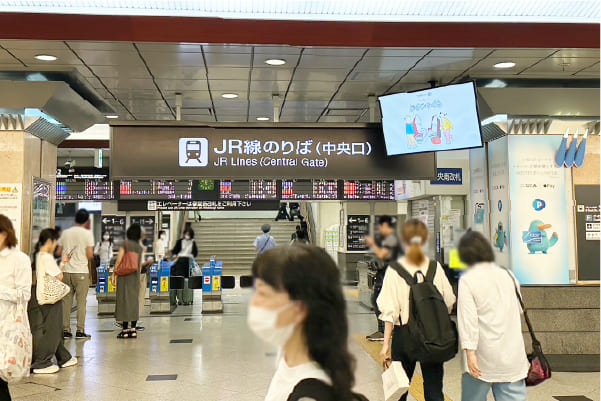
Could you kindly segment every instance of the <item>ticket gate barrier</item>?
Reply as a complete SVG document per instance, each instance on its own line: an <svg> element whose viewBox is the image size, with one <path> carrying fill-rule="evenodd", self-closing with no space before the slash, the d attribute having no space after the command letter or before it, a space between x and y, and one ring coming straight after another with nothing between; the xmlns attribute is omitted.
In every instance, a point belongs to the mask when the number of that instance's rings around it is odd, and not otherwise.
<svg viewBox="0 0 601 401"><path fill-rule="evenodd" d="M204 264L202 267L202 313L223 313L222 290L222 275L223 261L216 261L214 257L211 257L209 263Z"/></svg>
<svg viewBox="0 0 601 401"><path fill-rule="evenodd" d="M97 277L96 294L98 305L98 310L97 314L100 315L114 314L115 310L116 296L116 287L111 282L110 277L112 273L109 267L104 264L102 264L97 267Z"/></svg>
<svg viewBox="0 0 601 401"><path fill-rule="evenodd" d="M170 296L170 272L174 262L162 260L150 266L149 273L149 286L150 308L150 314L158 314L171 313Z"/></svg>

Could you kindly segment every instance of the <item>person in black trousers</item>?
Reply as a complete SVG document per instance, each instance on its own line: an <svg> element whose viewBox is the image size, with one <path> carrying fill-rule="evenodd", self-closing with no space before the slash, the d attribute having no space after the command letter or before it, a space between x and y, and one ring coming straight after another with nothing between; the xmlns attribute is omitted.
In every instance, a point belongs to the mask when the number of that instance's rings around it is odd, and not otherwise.
<svg viewBox="0 0 601 401"><path fill-rule="evenodd" d="M185 228L183 237L177 241L171 254L177 257L176 261L171 268L170 275L184 277L185 279L189 278L190 272L190 262L199 255L196 243L194 239L194 232L192 228ZM172 307L175 302L175 304L184 305L183 295L184 290L173 290L172 292L171 299Z"/></svg>

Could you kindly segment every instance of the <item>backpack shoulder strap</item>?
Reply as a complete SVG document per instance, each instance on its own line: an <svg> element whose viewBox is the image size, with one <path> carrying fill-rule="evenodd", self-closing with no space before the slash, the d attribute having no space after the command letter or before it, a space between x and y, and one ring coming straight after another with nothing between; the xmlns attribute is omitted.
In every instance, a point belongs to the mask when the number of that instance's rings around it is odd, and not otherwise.
<svg viewBox="0 0 601 401"><path fill-rule="evenodd" d="M332 387L326 383L318 379L312 378L301 380L295 387L293 391L288 397L287 401L296 401L308 399L319 401L335 401L334 393Z"/></svg>
<svg viewBox="0 0 601 401"><path fill-rule="evenodd" d="M431 261L430 259L428 270L426 275L425 280L433 283L437 270L438 264L436 260L432 259Z"/></svg>
<svg viewBox="0 0 601 401"><path fill-rule="evenodd" d="M410 287L411 286L415 284L414 276L413 278L410 273L400 264L398 262L394 262L388 266L392 268L398 273L400 277L404 279Z"/></svg>

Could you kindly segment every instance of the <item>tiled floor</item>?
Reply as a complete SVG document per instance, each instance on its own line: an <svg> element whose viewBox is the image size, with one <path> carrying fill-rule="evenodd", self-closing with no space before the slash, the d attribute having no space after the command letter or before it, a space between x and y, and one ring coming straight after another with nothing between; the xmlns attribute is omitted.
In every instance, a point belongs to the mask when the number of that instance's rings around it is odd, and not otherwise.
<svg viewBox="0 0 601 401"><path fill-rule="evenodd" d="M263 344L246 327L245 311L250 292L246 290L237 290L225 296L225 314L201 316L200 294L196 294L196 300L193 306L179 308L173 316L145 316L141 319L146 327L137 340L116 340L117 330L111 318L97 317L95 297L90 293L88 307L87 330L94 337L89 341L68 340L67 347L80 359L80 365L49 376L33 376L19 384L10 386L13 397L16 401L75 400L139 401L148 400L258 401L263 399L274 370L275 350ZM583 396L599 401L599 374L554 373L552 381L529 390L529 400L554 400L553 396ZM349 339L350 349L357 359L356 390L364 394L372 401L383 400L380 377L381 371L378 365L355 340ZM368 333L373 331L374 316L351 298L348 303L351 333ZM459 360L453 360L446 365L445 392L454 401L460 400L460 375ZM158 378L171 380L148 380L150 375L172 375L177 377ZM171 340L188 340L174 343Z"/></svg>

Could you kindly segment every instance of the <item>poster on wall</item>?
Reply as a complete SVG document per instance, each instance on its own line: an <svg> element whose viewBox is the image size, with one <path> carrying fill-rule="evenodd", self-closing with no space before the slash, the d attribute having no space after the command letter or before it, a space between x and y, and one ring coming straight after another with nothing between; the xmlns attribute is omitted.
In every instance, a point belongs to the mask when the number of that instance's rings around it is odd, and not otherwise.
<svg viewBox="0 0 601 401"><path fill-rule="evenodd" d="M21 216L22 207L21 203L22 199L22 184L8 183L0 183L0 213L8 217L12 223L16 237L20 242Z"/></svg>
<svg viewBox="0 0 601 401"><path fill-rule="evenodd" d="M34 177L33 180L31 224L30 245L30 253L33 253L41 231L50 227L51 217L51 183L40 178Z"/></svg>
<svg viewBox="0 0 601 401"><path fill-rule="evenodd" d="M578 281L600 281L600 246L601 234L600 189L600 185L575 185L576 212L577 257L578 261Z"/></svg>
<svg viewBox="0 0 601 401"><path fill-rule="evenodd" d="M347 251L365 251L369 249L365 242L365 236L369 235L370 215L348 215L347 220Z"/></svg>
<svg viewBox="0 0 601 401"><path fill-rule="evenodd" d="M488 176L486 160L486 152L485 148L479 148L469 150L470 178L470 196L471 200L469 218L471 229L482 233L490 239L489 216L489 206L487 184L488 180Z"/></svg>
<svg viewBox="0 0 601 401"><path fill-rule="evenodd" d="M569 284L567 209L565 174L565 169L556 167L554 158L561 141L561 136L520 135L509 137L509 157L511 212L511 224L512 265L514 273L521 284L549 285L554 284Z"/></svg>
<svg viewBox="0 0 601 401"><path fill-rule="evenodd" d="M508 156L508 138L504 137L489 143L488 148L489 173L490 225L490 238L492 243L496 261L499 265L507 268L511 268L511 262L510 258L511 246L509 211L509 172L507 160Z"/></svg>

